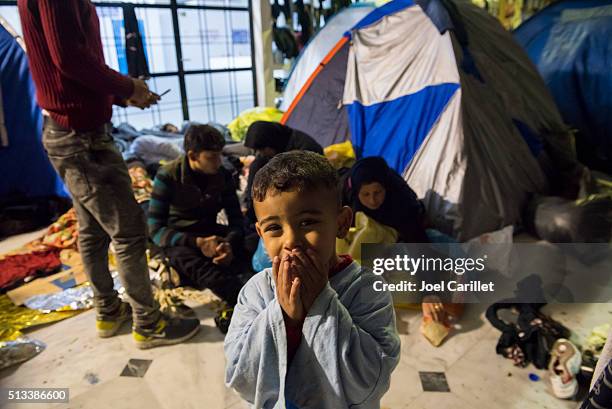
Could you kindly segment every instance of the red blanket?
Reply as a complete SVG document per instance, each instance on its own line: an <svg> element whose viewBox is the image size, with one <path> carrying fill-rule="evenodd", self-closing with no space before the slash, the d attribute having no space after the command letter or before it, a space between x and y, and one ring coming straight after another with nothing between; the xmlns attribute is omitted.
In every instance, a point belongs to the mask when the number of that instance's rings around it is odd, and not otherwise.
<svg viewBox="0 0 612 409"><path fill-rule="evenodd" d="M31 276L47 274L56 270L60 267L61 263L59 255L60 250L54 249L52 250L35 252L28 254L23 254L8 256L0 261L0 290L6 290L21 282L26 278Z"/></svg>

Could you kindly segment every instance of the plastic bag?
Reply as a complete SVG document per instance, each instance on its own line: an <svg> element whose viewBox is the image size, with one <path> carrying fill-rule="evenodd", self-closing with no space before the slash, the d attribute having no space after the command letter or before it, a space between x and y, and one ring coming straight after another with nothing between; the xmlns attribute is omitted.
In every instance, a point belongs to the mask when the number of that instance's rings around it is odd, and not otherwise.
<svg viewBox="0 0 612 409"><path fill-rule="evenodd" d="M263 241L260 237L257 248L253 256L252 261L252 266L255 272L259 272L267 268L272 267L272 262L269 257L263 245Z"/></svg>
<svg viewBox="0 0 612 409"><path fill-rule="evenodd" d="M45 343L35 340L31 340L26 337L22 337L14 341L0 342L0 370L29 360L43 351L46 347Z"/></svg>
<svg viewBox="0 0 612 409"><path fill-rule="evenodd" d="M463 250L473 258L487 257L487 267L498 272L507 277L511 276L512 255L514 226L510 225L499 230L483 234L470 240L462 245Z"/></svg>
<svg viewBox="0 0 612 409"><path fill-rule="evenodd" d="M336 250L338 254L348 254L356 261L361 263L361 243L393 243L397 242L398 234L396 230L391 227L383 225L368 217L362 212L355 212L355 227L351 227L347 235L344 239L336 239Z"/></svg>
<svg viewBox="0 0 612 409"><path fill-rule="evenodd" d="M237 141L241 141L245 138L248 128L253 122L258 121L280 122L284 112L274 107L256 107L254 108L248 109L242 112L233 120L227 125L231 133L232 140Z"/></svg>
<svg viewBox="0 0 612 409"><path fill-rule="evenodd" d="M351 142L348 139L347 141L329 146L324 149L324 154L330 162L336 169L347 168L352 167L356 160L356 156Z"/></svg>
<svg viewBox="0 0 612 409"><path fill-rule="evenodd" d="M603 196L595 196L578 201L569 200L558 197L550 197L538 196L528 206L526 221L529 230L539 238L555 243L606 243L612 240L612 198Z"/></svg>

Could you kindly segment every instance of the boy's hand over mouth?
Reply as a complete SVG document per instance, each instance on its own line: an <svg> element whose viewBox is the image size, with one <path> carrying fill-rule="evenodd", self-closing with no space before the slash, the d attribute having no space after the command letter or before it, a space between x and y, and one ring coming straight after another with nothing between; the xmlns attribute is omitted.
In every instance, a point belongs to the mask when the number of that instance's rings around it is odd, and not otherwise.
<svg viewBox="0 0 612 409"><path fill-rule="evenodd" d="M310 309L314 302L325 286L328 281L329 271L329 267L327 263L323 263L313 250L309 249L305 252L300 249L294 249L291 254L292 256L292 265L295 269L297 276L301 278L301 288L303 305L306 313Z"/></svg>
<svg viewBox="0 0 612 409"><path fill-rule="evenodd" d="M301 291L302 282L301 278L292 272L290 256L285 254L282 259L276 255L273 260L272 273L276 286L277 298L282 309L285 315L285 324L298 327L305 318L305 311L302 300Z"/></svg>

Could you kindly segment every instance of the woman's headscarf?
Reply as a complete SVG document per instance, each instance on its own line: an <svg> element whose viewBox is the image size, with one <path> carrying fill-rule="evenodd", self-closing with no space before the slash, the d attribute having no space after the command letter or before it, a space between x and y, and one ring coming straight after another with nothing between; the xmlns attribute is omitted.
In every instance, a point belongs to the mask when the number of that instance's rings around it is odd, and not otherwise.
<svg viewBox="0 0 612 409"><path fill-rule="evenodd" d="M422 226L423 216L422 206L415 193L401 176L388 166L383 157L367 157L356 162L352 169L346 183L350 192L348 196L354 211L362 211L369 217L385 225L395 228L398 232L401 241L410 242L429 242ZM381 206L375 210L369 209L361 203L358 197L361 186L374 182L380 183L386 189L385 199Z"/></svg>
<svg viewBox="0 0 612 409"><path fill-rule="evenodd" d="M270 147L280 153L285 151L293 132L291 128L279 123L263 121L256 121L249 126L244 143L245 146L255 150Z"/></svg>

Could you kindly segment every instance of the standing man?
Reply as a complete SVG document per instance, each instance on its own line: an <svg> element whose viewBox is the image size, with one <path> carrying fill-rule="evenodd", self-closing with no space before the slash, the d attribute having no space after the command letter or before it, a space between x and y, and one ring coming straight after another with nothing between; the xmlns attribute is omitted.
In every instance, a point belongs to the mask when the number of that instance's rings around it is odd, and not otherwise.
<svg viewBox="0 0 612 409"><path fill-rule="evenodd" d="M160 97L150 91L144 81L126 77L105 65L96 9L90 0L19 0L18 5L33 79L37 88L37 101L45 111L43 144L54 167L58 172L71 194L79 223L79 248L88 277L94 292L94 302L97 313L96 323L99 337L111 337L118 331L122 323L128 321L133 312L133 335L137 346L142 349L162 345L177 344L193 336L199 329L199 319L171 319L161 314L152 294L145 253L146 247L146 227L143 213L134 198L129 175L122 157L115 147L110 132L110 122L113 104L137 106L143 110L158 101ZM121 302L113 288L113 281L108 268L108 248L112 241L116 253L119 272L131 305Z"/></svg>

